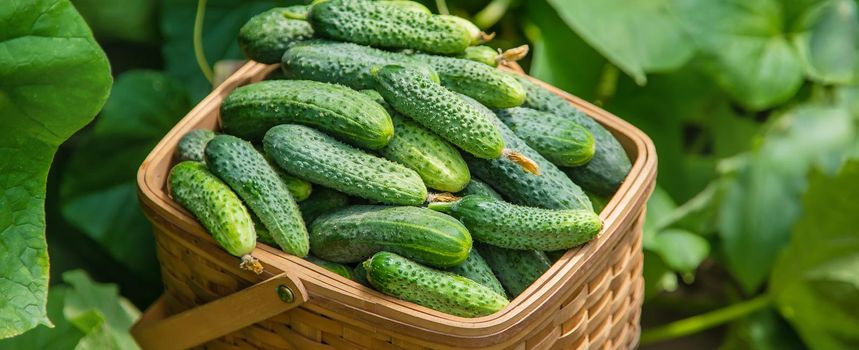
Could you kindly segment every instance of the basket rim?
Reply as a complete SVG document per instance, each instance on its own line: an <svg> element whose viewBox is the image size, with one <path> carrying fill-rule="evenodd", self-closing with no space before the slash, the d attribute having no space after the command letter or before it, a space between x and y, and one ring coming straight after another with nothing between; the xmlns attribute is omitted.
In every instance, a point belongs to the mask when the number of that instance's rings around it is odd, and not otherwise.
<svg viewBox="0 0 859 350"><path fill-rule="evenodd" d="M331 307L335 303L339 312L345 312L364 321L385 322L387 326L398 324L404 326L399 332L394 328L386 328L392 332L409 334L418 329L426 334L443 334L448 337L455 335L466 337L495 337L515 326L522 320L537 315L560 297L569 280L589 273L587 268L602 250L610 250L627 228L638 218L654 185L656 173L656 154L654 145L647 135L627 122L596 106L531 77L514 68L514 72L521 74L564 98L608 129L621 141L632 161L632 167L627 177L600 215L604 223L603 228L597 238L582 246L568 251L544 274L505 308L494 314L477 318L466 318L449 315L421 306L387 296L317 266L303 259L283 253L275 248L259 243L253 253L266 267L266 273L260 276L239 272L234 261L223 257L234 258L223 252L212 261L252 281L260 281L279 271L289 271L296 274L307 287L312 299L325 300L324 306L312 305L307 307ZM198 104L163 137L140 166L137 176L140 201L148 215L157 215L198 239L216 244L205 229L177 203L172 200L163 185L167 174L157 164L172 164L174 147L186 131L199 127L201 122L213 113L218 114L220 102L235 87L259 80L280 66L248 62Z"/></svg>

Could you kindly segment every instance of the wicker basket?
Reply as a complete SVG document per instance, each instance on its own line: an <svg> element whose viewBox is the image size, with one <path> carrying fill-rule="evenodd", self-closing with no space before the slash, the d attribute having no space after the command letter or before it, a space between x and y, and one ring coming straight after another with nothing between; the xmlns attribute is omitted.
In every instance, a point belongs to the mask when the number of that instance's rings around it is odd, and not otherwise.
<svg viewBox="0 0 859 350"><path fill-rule="evenodd" d="M238 259L225 253L190 215L168 197L165 184L175 146L183 133L196 128L217 129L219 104L232 89L261 79L277 67L249 62L208 96L165 136L140 167L138 174L139 195L146 215L153 224L165 293L144 315L131 331L143 348L164 349L196 347L215 349L261 348L266 349L511 349L634 348L639 337L639 319L643 294L641 235L645 203L654 186L656 161L653 145L646 135L620 119L584 101L554 90L610 129L624 146L633 163L629 176L600 215L605 222L600 236L584 246L569 251L531 286L501 311L490 316L469 319L449 315L389 297L300 259L260 243L253 253L263 263L265 270L261 276L238 269Z"/></svg>

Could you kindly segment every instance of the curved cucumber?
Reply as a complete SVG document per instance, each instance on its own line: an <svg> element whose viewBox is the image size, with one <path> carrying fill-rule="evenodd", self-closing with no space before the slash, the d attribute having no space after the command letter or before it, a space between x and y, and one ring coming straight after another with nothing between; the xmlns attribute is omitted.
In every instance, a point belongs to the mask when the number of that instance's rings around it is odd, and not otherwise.
<svg viewBox="0 0 859 350"><path fill-rule="evenodd" d="M327 270L351 280L356 280L351 268L345 265L321 259L316 257L312 255L308 255L305 259Z"/></svg>
<svg viewBox="0 0 859 350"><path fill-rule="evenodd" d="M504 308L508 303L507 299L493 290L467 278L450 273L428 268L391 252L379 252L370 259L363 263L369 281L375 288L383 293L442 312L463 317L476 317L492 314Z"/></svg>
<svg viewBox="0 0 859 350"><path fill-rule="evenodd" d="M316 33L325 37L372 46L388 48L412 49L443 54L454 54L462 52L473 42L469 29L458 22L438 16L382 3L363 0L329 0L312 5L309 19Z"/></svg>
<svg viewBox="0 0 859 350"><path fill-rule="evenodd" d="M315 219L324 214L345 206L349 204L349 198L345 194L323 187L317 189L304 201L298 204L304 220L306 224L310 225Z"/></svg>
<svg viewBox="0 0 859 350"><path fill-rule="evenodd" d="M394 64L405 66L419 71L434 81L438 82L439 78L437 74L428 64L415 60L404 54L385 51L370 47L349 43L320 40L312 40L289 48L283 55L283 68L288 76L298 79L303 79L340 84L357 90L370 89L375 86L375 80L370 72L373 67Z"/></svg>
<svg viewBox="0 0 859 350"><path fill-rule="evenodd" d="M460 264L466 259L472 244L471 236L466 228L457 220L447 215L424 208L414 207L402 207L358 205L348 207L318 218L311 227L311 248L314 255L327 260L342 263L352 263L362 261L382 250L395 252L425 264L440 267L448 267Z"/></svg>
<svg viewBox="0 0 859 350"><path fill-rule="evenodd" d="M196 129L188 132L182 137L178 143L176 151L176 156L177 160L182 161L189 160L201 162L205 162L204 155L204 150L208 142L216 136L216 133L207 129Z"/></svg>
<svg viewBox="0 0 859 350"><path fill-rule="evenodd" d="M504 288L494 274L489 266L478 252L476 247L472 247L467 259L461 265L446 269L450 272L465 277L481 284L491 289L499 295L506 296Z"/></svg>
<svg viewBox="0 0 859 350"><path fill-rule="evenodd" d="M551 113L557 116L569 119L588 129L593 135L596 145L594 156L586 165L565 170L577 183L588 190L601 195L611 195L624 180L631 167L631 163L619 141L607 130L597 122L570 104L568 101L522 76L514 75L524 87L527 95L524 106Z"/></svg>
<svg viewBox="0 0 859 350"><path fill-rule="evenodd" d="M375 75L378 83L377 90L394 109L416 121L458 147L479 158L495 159L501 156L505 145L497 127L484 117L473 107L460 99L458 95L433 82L416 71L399 66L386 66L376 71Z"/></svg>
<svg viewBox="0 0 859 350"><path fill-rule="evenodd" d="M513 250L482 244L478 246L485 260L509 294L514 298L519 295L551 267L551 263L546 254L540 251L528 250Z"/></svg>
<svg viewBox="0 0 859 350"><path fill-rule="evenodd" d="M521 105L525 100L526 92L520 83L513 77L499 70L481 63L461 58L420 54L413 54L412 57L428 64L438 73L442 85L451 90L473 98L482 104L492 108L508 108Z"/></svg>
<svg viewBox="0 0 859 350"><path fill-rule="evenodd" d="M209 142L205 151L206 160L211 171L229 185L243 200L264 225L273 239L283 251L301 257L306 256L309 250L308 235L297 205L283 182L265 158L248 142L230 135L219 135Z"/></svg>
<svg viewBox="0 0 859 350"><path fill-rule="evenodd" d="M455 194L458 196L463 197L469 195L481 195L496 199L497 200L503 200L500 194L499 194L488 185L482 181L472 178L468 185L461 191Z"/></svg>
<svg viewBox="0 0 859 350"><path fill-rule="evenodd" d="M478 195L470 195L453 202L435 202L429 204L429 208L449 214L457 218L462 222L477 241L509 249L528 250L555 250L566 249L580 245L589 241L598 234L602 226L599 216L590 210L581 209L563 210L556 210L519 206Z"/></svg>
<svg viewBox="0 0 859 350"><path fill-rule="evenodd" d="M365 95L343 86L319 82L295 80L272 80L260 82L237 88L225 99L221 106L221 126L229 133L253 141L260 140L267 130L276 125L287 123L296 123L305 124L326 131L350 143L371 149L378 149L385 146L393 135L393 126L387 111Z"/></svg>
<svg viewBox="0 0 859 350"><path fill-rule="evenodd" d="M498 128L503 136L508 148L516 151L529 158L540 167L541 175L537 177L526 171L518 164L506 158L487 160L463 155L469 165L472 175L479 178L490 185L509 201L522 205L552 209L592 209L588 198L579 187L554 165L531 148L496 117L494 113L467 96L460 96L463 100L479 109L485 118L492 121Z"/></svg>
<svg viewBox="0 0 859 350"><path fill-rule="evenodd" d="M207 170L202 163L191 161L184 161L174 166L170 171L169 180L172 196L176 201L193 214L206 230L212 235L216 242L230 254L243 259L242 266L251 269L258 273L262 273L262 266L248 255L254 250L256 243L256 232L249 212L237 195L223 182Z"/></svg>
<svg viewBox="0 0 859 350"><path fill-rule="evenodd" d="M255 61L268 64L278 63L286 49L295 42L310 39L313 35L313 30L309 23L304 20L291 18L306 15L310 7L302 5L274 8L254 16L243 25L238 34L238 43L247 58Z"/></svg>
<svg viewBox="0 0 859 350"><path fill-rule="evenodd" d="M556 116L550 113L522 107L516 107L496 111L497 115L511 130L531 147L551 162L559 166L571 167L584 165L592 159L595 149L595 144L593 136L588 130L569 119Z"/></svg>
<svg viewBox="0 0 859 350"><path fill-rule="evenodd" d="M427 190L419 175L414 171L396 163L371 155L346 144L342 143L323 133L305 126L289 124L272 127L265 135L263 142L266 153L283 169L294 176L355 196L383 203L403 205L420 205L426 200Z"/></svg>

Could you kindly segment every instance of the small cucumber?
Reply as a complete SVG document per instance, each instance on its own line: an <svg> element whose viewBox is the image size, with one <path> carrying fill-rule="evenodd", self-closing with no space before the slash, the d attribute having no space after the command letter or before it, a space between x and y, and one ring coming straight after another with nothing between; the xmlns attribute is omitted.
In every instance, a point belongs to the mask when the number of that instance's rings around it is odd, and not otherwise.
<svg viewBox="0 0 859 350"><path fill-rule="evenodd" d="M352 272L353 274L354 280L367 287L373 288L367 278L367 272L362 263L358 263L355 267Z"/></svg>
<svg viewBox="0 0 859 350"><path fill-rule="evenodd" d="M216 136L216 133L210 130L204 129L196 129L188 132L181 138L177 146L176 153L176 159L179 161L191 160L193 161L204 162L204 150L207 143Z"/></svg>
<svg viewBox="0 0 859 350"><path fill-rule="evenodd" d="M519 295L551 267L551 262L544 252L539 251L529 250L512 250L488 245L480 244L478 247L482 255L510 296L514 298Z"/></svg>
<svg viewBox="0 0 859 350"><path fill-rule="evenodd" d="M569 119L553 115L553 114L523 107L516 107L496 111L498 116L511 130L531 147L547 159L558 166L567 167L582 166L592 159L595 149L595 144L593 136L587 129Z"/></svg>
<svg viewBox="0 0 859 350"><path fill-rule="evenodd" d="M351 280L355 280L355 277L352 272L351 268L345 265L321 259L316 257L312 255L308 255L305 259L327 270Z"/></svg>
<svg viewBox="0 0 859 350"><path fill-rule="evenodd" d="M437 72L443 86L453 91L466 95L491 108L507 108L519 106L525 101L526 93L521 84L513 77L499 70L481 63L461 58L431 55L416 53L411 56L428 64Z"/></svg>
<svg viewBox="0 0 859 350"><path fill-rule="evenodd" d="M212 235L216 242L230 254L242 258L241 268L254 271L258 274L262 272L262 265L254 258L250 254L256 246L256 234L251 216L247 209L237 195L223 182L207 170L203 163L192 161L184 161L175 165L171 170L169 176L169 181L172 197L181 205L193 214L207 231Z"/></svg>
<svg viewBox="0 0 859 350"><path fill-rule="evenodd" d="M349 197L340 192L323 187L319 187L304 201L298 203L301 213L306 224L309 225L318 217L326 213L345 206L349 204Z"/></svg>
<svg viewBox="0 0 859 350"><path fill-rule="evenodd" d="M265 151L282 169L295 176L341 192L381 203L404 205L422 205L427 196L427 189L420 177L416 172L401 165L364 152L341 142L319 131L302 125L286 124L271 128L266 134L263 141Z"/></svg>
<svg viewBox="0 0 859 350"><path fill-rule="evenodd" d="M519 61L527 55L529 51L529 45L522 45L502 52L500 49L497 50L491 47L483 45L469 47L464 53L457 56L456 57L462 58L482 63L493 67L497 67L500 64Z"/></svg>
<svg viewBox="0 0 859 350"><path fill-rule="evenodd" d="M328 260L341 263L352 263L362 261L379 251L385 250L398 253L425 264L440 267L448 267L460 264L466 259L472 244L471 236L466 228L457 220L447 215L424 208L362 205L353 205L320 217L311 225L311 249L316 256Z"/></svg>
<svg viewBox="0 0 859 350"><path fill-rule="evenodd" d="M467 259L461 265L446 269L450 272L465 277L481 284L491 289L499 295L506 296L504 288L494 274L489 266L478 252L476 248L472 247Z"/></svg>
<svg viewBox="0 0 859 350"><path fill-rule="evenodd" d="M432 202L428 208L446 213L459 219L468 229L475 240L503 248L523 250L555 250L566 249L586 243L598 234L602 226L599 216L590 210L583 209L556 210L519 206L478 195L470 195L453 202Z"/></svg>
<svg viewBox="0 0 859 350"><path fill-rule="evenodd" d="M267 130L276 125L287 123L296 123L305 124L326 131L354 145L371 149L383 148L393 136L393 126L387 111L365 95L344 86L319 82L295 80L273 80L259 82L241 87L233 91L224 101L221 106L221 126L229 133L253 141L260 140Z"/></svg>
<svg viewBox="0 0 859 350"><path fill-rule="evenodd" d="M427 64L411 58L403 54L385 51L370 47L349 43L320 40L314 40L293 46L284 53L282 63L287 75L293 78L340 84L357 90L372 89L375 85L375 80L370 72L372 67L394 64L402 65L419 71L434 81L438 82L439 78L436 72Z"/></svg>
<svg viewBox="0 0 859 350"><path fill-rule="evenodd" d="M456 193L457 196L463 197L469 195L481 195L496 199L497 200L503 200L500 194L499 194L488 185L482 181L472 178L468 185L460 192Z"/></svg>
<svg viewBox="0 0 859 350"><path fill-rule="evenodd" d="M492 314L502 309L509 303L505 297L495 292L491 289L467 278L451 273L432 269L390 252L379 252L363 263L369 282L380 292L442 312L463 317L478 317Z"/></svg>
<svg viewBox="0 0 859 350"><path fill-rule="evenodd" d="M378 83L377 90L394 109L416 121L458 147L479 158L493 159L501 156L504 148L504 142L497 127L479 113L475 108L461 100L458 95L433 82L417 71L399 66L386 66L374 72Z"/></svg>
<svg viewBox="0 0 859 350"><path fill-rule="evenodd" d="M611 195L620 185L630 171L631 163L621 144L608 130L564 99L523 76L514 75L520 82L526 90L526 100L524 106L549 113L572 120L589 130L593 135L596 145L594 156L586 165L565 170L575 182L586 189L600 195Z"/></svg>
<svg viewBox="0 0 859 350"><path fill-rule="evenodd" d="M230 135L219 135L210 141L205 150L206 161L212 172L230 186L243 200L264 225L273 239L284 252L301 257L306 256L309 250L308 235L297 205L283 182L262 154L257 151L251 143Z"/></svg>
<svg viewBox="0 0 859 350"><path fill-rule="evenodd" d="M477 177L490 185L509 201L522 205L552 209L591 209L591 205L587 197L580 188L553 164L532 149L496 117L493 112L467 96L460 96L463 100L479 109L484 118L493 122L501 132L508 148L524 155L538 165L541 171L541 176L536 176L526 171L517 163L509 159L502 158L490 160L476 158L463 155L468 164L473 176Z"/></svg>
<svg viewBox="0 0 859 350"><path fill-rule="evenodd" d="M307 21L293 18L305 16L309 10L309 6L297 5L293 6L274 8L254 16L243 25L238 34L238 43L247 58L261 63L272 64L280 62L284 52L289 46L296 42L313 38L313 29Z"/></svg>
<svg viewBox="0 0 859 350"><path fill-rule="evenodd" d="M434 15L377 2L362 0L329 0L313 4L308 18L315 32L324 37L371 46L388 48L412 49L441 54L454 54L463 52L473 42L469 29L456 21Z"/></svg>

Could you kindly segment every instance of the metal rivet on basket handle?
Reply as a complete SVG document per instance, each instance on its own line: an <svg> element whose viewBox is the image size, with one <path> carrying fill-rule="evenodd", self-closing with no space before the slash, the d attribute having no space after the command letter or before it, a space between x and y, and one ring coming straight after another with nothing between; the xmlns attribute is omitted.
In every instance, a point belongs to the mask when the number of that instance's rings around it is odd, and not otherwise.
<svg viewBox="0 0 859 350"><path fill-rule="evenodd" d="M282 273L257 284L214 301L169 317L152 325L138 324L130 331L142 349L184 349L204 343L269 318L300 305L308 300L308 294L298 278L287 273Z"/></svg>

